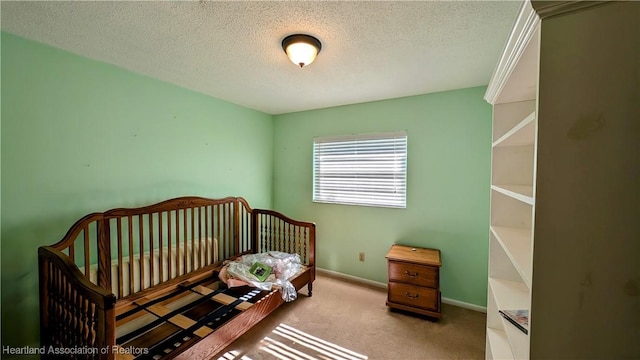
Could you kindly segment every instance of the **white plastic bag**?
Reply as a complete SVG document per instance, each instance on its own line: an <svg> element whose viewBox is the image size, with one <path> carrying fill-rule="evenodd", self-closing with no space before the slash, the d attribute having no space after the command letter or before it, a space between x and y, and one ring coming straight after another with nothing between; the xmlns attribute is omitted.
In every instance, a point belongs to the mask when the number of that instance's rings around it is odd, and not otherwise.
<svg viewBox="0 0 640 360"><path fill-rule="evenodd" d="M294 286L288 279L292 277L301 270L301 262L298 254L291 254L283 252L272 251L266 253L250 254L242 256L238 261L230 262L227 270L230 275L234 277L245 281L257 288L263 290L270 290L275 285L279 288L282 298L287 302L294 301L297 297L297 292ZM251 266L257 262L271 267L275 277L275 281L259 281L250 271Z"/></svg>

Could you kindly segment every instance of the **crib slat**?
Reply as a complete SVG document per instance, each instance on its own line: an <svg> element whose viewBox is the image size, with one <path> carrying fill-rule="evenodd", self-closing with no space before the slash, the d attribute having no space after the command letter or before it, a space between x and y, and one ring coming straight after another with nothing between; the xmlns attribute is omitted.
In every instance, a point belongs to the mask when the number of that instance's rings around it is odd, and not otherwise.
<svg viewBox="0 0 640 360"><path fill-rule="evenodd" d="M269 241L267 247L267 251L274 249L275 245L274 223L274 220L272 216L268 215L266 215L267 221L267 232L268 230L267 237Z"/></svg>
<svg viewBox="0 0 640 360"><path fill-rule="evenodd" d="M251 223L251 217L246 208L245 209L246 230L245 238L247 249L245 250L254 250L252 249L251 238Z"/></svg>
<svg viewBox="0 0 640 360"><path fill-rule="evenodd" d="M176 248L175 265L175 269L176 277L180 275L180 229L179 210L176 210L175 218L176 220L175 226L176 226L175 238Z"/></svg>
<svg viewBox="0 0 640 360"><path fill-rule="evenodd" d="M284 251L288 253L294 253L291 235L290 234L291 224L289 223L288 222L285 231L285 235L287 247L286 248Z"/></svg>
<svg viewBox="0 0 640 360"><path fill-rule="evenodd" d="M276 250L279 251L285 251L285 247L284 230L284 224L283 220L279 219L275 219L278 225L278 232L279 244Z"/></svg>
<svg viewBox="0 0 640 360"><path fill-rule="evenodd" d="M139 237L139 271L140 291L144 289L144 282L145 278L144 273L144 247L143 224L143 216L138 214Z"/></svg>
<svg viewBox="0 0 640 360"><path fill-rule="evenodd" d="M270 215L266 215L269 220L269 225L268 227L269 229L270 245L268 249L269 251L275 249L277 245L277 233L275 232L276 228L276 222L274 218Z"/></svg>
<svg viewBox="0 0 640 360"><path fill-rule="evenodd" d="M219 228L220 238L221 242L222 258L226 258L227 256L227 246L226 231L224 221L224 214L226 210L224 206L224 204L222 204L218 206Z"/></svg>
<svg viewBox="0 0 640 360"><path fill-rule="evenodd" d="M187 231L188 227L187 216L187 209L186 207L183 211L183 215L184 223L183 221L184 228L184 232L183 230L184 235L183 237L184 247L182 259L183 261L183 274L187 273L189 271L188 268L188 238Z"/></svg>
<svg viewBox="0 0 640 360"><path fill-rule="evenodd" d="M264 224L263 220L264 216L262 214L258 214L256 218L257 222L256 228L257 231L256 236L258 243L259 248L255 251L262 252L264 251Z"/></svg>
<svg viewBox="0 0 640 360"><path fill-rule="evenodd" d="M207 258L207 251L209 243L209 237L206 231L207 223L207 219L206 215L204 211L205 207L200 207L198 210L198 217L200 245L200 268L210 264L210 262Z"/></svg>
<svg viewBox="0 0 640 360"><path fill-rule="evenodd" d="M287 223L285 225L285 241L286 247L283 251L290 253L291 253L291 238L290 234L291 224Z"/></svg>
<svg viewBox="0 0 640 360"><path fill-rule="evenodd" d="M303 248L302 252L303 254L307 254L307 249L306 251L307 243L307 233L308 233L307 229L302 229L302 236L303 236L302 240ZM307 260L308 259L305 259L305 263Z"/></svg>
<svg viewBox="0 0 640 360"><path fill-rule="evenodd" d="M148 217L149 221L149 228L148 226L149 231L149 235L150 249L149 248L150 256L149 260L150 262L150 286L154 286L156 282L155 283L154 262L154 239L153 232L154 234L153 221L153 217L154 213L150 213Z"/></svg>
<svg viewBox="0 0 640 360"><path fill-rule="evenodd" d="M291 253L297 253L297 251L295 247L295 238L293 235L292 231L294 230L295 226L291 224L288 224L287 234L288 240L287 240L289 248L288 252Z"/></svg>
<svg viewBox="0 0 640 360"><path fill-rule="evenodd" d="M291 225L289 225L290 229L289 230L289 239L291 250L290 252L293 253L298 253L298 249L296 247L296 242L295 234L293 231L295 230L295 226Z"/></svg>
<svg viewBox="0 0 640 360"><path fill-rule="evenodd" d="M231 215L230 204L226 203L225 204L225 216L226 222L225 220L226 241L228 246L227 249L227 256L230 256L233 250L232 245L231 223L232 219Z"/></svg>
<svg viewBox="0 0 640 360"><path fill-rule="evenodd" d="M83 229L84 245L84 261L85 277L90 280L90 258L89 237L89 228L88 226Z"/></svg>
<svg viewBox="0 0 640 360"><path fill-rule="evenodd" d="M275 243L274 229L273 220L274 220L272 216L267 215L268 221L268 227L269 231L268 235L269 239L269 243L268 250L270 250L274 248L275 247Z"/></svg>
<svg viewBox="0 0 640 360"><path fill-rule="evenodd" d="M205 247L207 242L205 238L203 244L202 233L202 226L203 228L202 219L202 207L198 207L198 241L199 245L198 249L198 262L199 268L203 267L204 262L206 262L206 258L205 260L202 259L202 255L206 255L206 249L203 249L204 245Z"/></svg>
<svg viewBox="0 0 640 360"><path fill-rule="evenodd" d="M296 243L298 247L302 249L303 248L301 242L300 226L299 228L297 225L294 231L294 235L296 239ZM302 259L303 261L305 260L303 259Z"/></svg>
<svg viewBox="0 0 640 360"><path fill-rule="evenodd" d="M237 237L237 242L239 247L239 251L242 253L246 250L244 244L244 218L243 207L241 203L242 202L237 201L234 205L238 207L237 211L238 219L238 224L236 225Z"/></svg>
<svg viewBox="0 0 640 360"><path fill-rule="evenodd" d="M233 214L233 231L234 251L236 255L240 253L239 224L239 212L237 208L239 206L239 202L237 200L232 203L233 209L232 208Z"/></svg>
<svg viewBox="0 0 640 360"><path fill-rule="evenodd" d="M196 269L195 264L195 257L196 253L195 244L195 209L193 206L191 209L191 243L192 247L191 252L191 267L190 271L192 271ZM200 250L198 246L198 257L200 252Z"/></svg>
<svg viewBox="0 0 640 360"><path fill-rule="evenodd" d="M205 245L206 247L204 255L206 264L210 264L214 262L213 256L210 257L212 258L208 258L209 255L213 244L213 239L211 239L211 243L208 239L209 239L209 226L208 205L203 208L205 209L204 216L205 236L207 240L206 242L205 240ZM213 236L210 237L213 238Z"/></svg>
<svg viewBox="0 0 640 360"><path fill-rule="evenodd" d="M129 294L134 294L134 259L133 236L132 217L130 214L128 217L128 230L129 250L128 248L129 254L129 287L130 289Z"/></svg>
<svg viewBox="0 0 640 360"><path fill-rule="evenodd" d="M252 240L251 231L252 233L252 219L251 215L247 210L245 207L246 228L246 233L245 238L247 246L246 250L250 250L255 251L251 242Z"/></svg>
<svg viewBox="0 0 640 360"><path fill-rule="evenodd" d="M215 209L217 210L217 217L216 222L217 226L216 226L219 242L218 247L218 251L220 258L224 259L225 257L224 250L224 239L221 235L220 228L220 205L216 205Z"/></svg>
<svg viewBox="0 0 640 360"><path fill-rule="evenodd" d="M284 251L285 244L284 233L284 224L282 220L276 218L277 227L278 235L278 244L276 249L273 250L280 251Z"/></svg>
<svg viewBox="0 0 640 360"><path fill-rule="evenodd" d="M277 250L277 251L281 251L286 252L288 246L287 239L287 224L284 220L280 219L279 220L279 236L281 240L281 244Z"/></svg>
<svg viewBox="0 0 640 360"><path fill-rule="evenodd" d="M246 241L245 234L245 218L244 207L241 202L238 202L240 218L239 230L240 232L239 236L240 236L241 251L243 252L246 250L246 246L245 241Z"/></svg>
<svg viewBox="0 0 640 360"><path fill-rule="evenodd" d="M245 244L244 232L245 221L244 206L238 200L237 205L239 207L238 212L240 217L239 220L239 238L239 242L241 246L241 251L243 251L246 249Z"/></svg>
<svg viewBox="0 0 640 360"><path fill-rule="evenodd" d="M285 245L284 240L284 236L283 221L280 219L276 219L278 232L278 236L279 244L276 250L280 251L284 251L284 247Z"/></svg>
<svg viewBox="0 0 640 360"><path fill-rule="evenodd" d="M167 261L168 265L168 274L167 279L171 279L172 277L172 246L172 232L171 211L168 211L167 214L168 218L167 222L168 226L168 237L167 241L168 253L168 257Z"/></svg>
<svg viewBox="0 0 640 360"><path fill-rule="evenodd" d="M158 215L158 226L159 232L158 230L159 263L159 267L158 271L159 275L159 281L162 282L164 281L163 260L164 253L163 248L163 225L162 221L163 217L163 212L159 212ZM169 270L170 272L170 267Z"/></svg>
<svg viewBox="0 0 640 360"><path fill-rule="evenodd" d="M266 219L264 215L260 213L260 227L261 229L259 233L260 235L260 240L261 247L260 251L264 252L265 250L266 252Z"/></svg>
<svg viewBox="0 0 640 360"><path fill-rule="evenodd" d="M225 222L226 216L226 204L222 204L221 207L222 216L221 227L223 246L223 258L227 258L228 256L229 247L227 235L226 220Z"/></svg>
<svg viewBox="0 0 640 360"><path fill-rule="evenodd" d="M118 282L119 286L118 293L119 298L123 297L123 245L122 230L121 217L117 217L116 221L117 231L117 236L118 258L118 276L119 274Z"/></svg>
<svg viewBox="0 0 640 360"><path fill-rule="evenodd" d="M270 242L268 250L273 250L276 246L276 235L274 232L275 223L275 219L272 216L268 215L269 223L268 228L269 226L269 232Z"/></svg>
<svg viewBox="0 0 640 360"><path fill-rule="evenodd" d="M249 250L255 251L255 249L253 249L253 245L251 244L252 238L251 231L252 233L252 222L253 220L250 213L249 214L246 208L245 209L245 213L247 221L247 232L246 236L247 246L247 250L251 249Z"/></svg>
<svg viewBox="0 0 640 360"><path fill-rule="evenodd" d="M72 315L73 321L71 325L72 329L82 329L82 325L80 321L82 314L81 307L80 309L81 298L75 289L72 288L70 301L71 305ZM80 340L77 332L72 332L70 335L70 339L71 343L76 344L80 342Z"/></svg>
<svg viewBox="0 0 640 360"><path fill-rule="evenodd" d="M111 246L110 235L109 220L104 218L97 222L96 221L97 243L97 259L98 267L97 271L98 281L98 285L112 293L111 268L112 259L111 254Z"/></svg>
<svg viewBox="0 0 640 360"><path fill-rule="evenodd" d="M261 252L263 248L263 244L262 237L263 237L262 228L263 224L262 223L262 215L260 214L255 214L255 222L254 226L255 230L255 235L254 233L256 243L256 247L253 251L260 252Z"/></svg>

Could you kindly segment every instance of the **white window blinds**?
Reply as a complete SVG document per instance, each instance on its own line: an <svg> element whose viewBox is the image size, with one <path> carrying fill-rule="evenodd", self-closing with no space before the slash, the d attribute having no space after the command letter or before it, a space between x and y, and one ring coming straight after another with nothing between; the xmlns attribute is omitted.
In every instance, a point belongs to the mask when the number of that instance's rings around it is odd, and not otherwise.
<svg viewBox="0 0 640 360"><path fill-rule="evenodd" d="M335 137L314 138L313 163L313 202L319 202L373 206L406 208L407 136L406 132L369 134Z"/></svg>

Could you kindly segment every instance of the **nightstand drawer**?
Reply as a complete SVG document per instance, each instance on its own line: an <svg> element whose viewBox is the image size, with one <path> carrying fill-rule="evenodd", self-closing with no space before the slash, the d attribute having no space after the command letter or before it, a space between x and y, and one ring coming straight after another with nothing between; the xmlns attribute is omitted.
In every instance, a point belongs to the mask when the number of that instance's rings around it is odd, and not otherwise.
<svg viewBox="0 0 640 360"><path fill-rule="evenodd" d="M389 271L389 282L401 282L403 283L429 287L434 288L438 288L438 268L424 265L393 261L388 261Z"/></svg>
<svg viewBox="0 0 640 360"><path fill-rule="evenodd" d="M436 289L422 287L406 284L390 282L389 285L389 290L388 294L390 302L437 311L439 311L439 299L438 290Z"/></svg>

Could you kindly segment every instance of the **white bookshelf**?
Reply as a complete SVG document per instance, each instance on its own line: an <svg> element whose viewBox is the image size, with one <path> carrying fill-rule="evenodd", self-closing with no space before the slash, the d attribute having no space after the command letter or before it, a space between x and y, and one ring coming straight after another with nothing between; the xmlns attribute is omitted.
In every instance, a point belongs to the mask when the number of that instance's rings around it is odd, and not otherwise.
<svg viewBox="0 0 640 360"><path fill-rule="evenodd" d="M491 359L602 358L640 358L638 296L640 273L637 256L640 252L640 216L637 155L640 151L638 120L640 115L637 75L640 71L640 28L640 3L616 1L527 1L523 4L484 97L493 107L492 162L491 168L486 357ZM498 310L529 310L529 330L526 334L501 317Z"/></svg>
<svg viewBox="0 0 640 360"><path fill-rule="evenodd" d="M536 108L537 80L537 62L539 39L539 19L528 2L523 5L501 62L495 72L487 93L494 97L489 101L494 105L493 124L490 231L487 330L487 358L504 359L529 359L529 336L504 319L497 311L502 310L531 310L533 230L535 207L535 165L537 118Z"/></svg>

